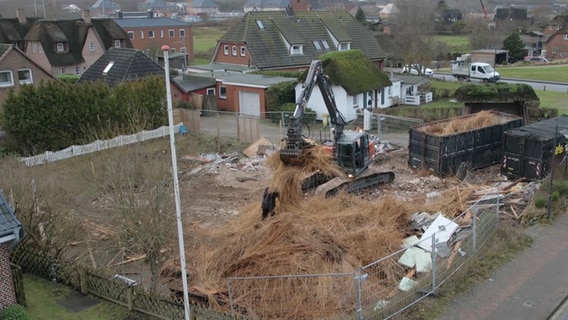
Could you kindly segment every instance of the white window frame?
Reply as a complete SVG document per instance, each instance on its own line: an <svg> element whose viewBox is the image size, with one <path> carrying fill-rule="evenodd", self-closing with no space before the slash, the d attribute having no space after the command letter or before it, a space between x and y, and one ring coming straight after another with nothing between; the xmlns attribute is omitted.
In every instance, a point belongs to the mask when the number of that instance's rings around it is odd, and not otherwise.
<svg viewBox="0 0 568 320"><path fill-rule="evenodd" d="M114 47L116 48L120 48L122 47L121 42L121 40L115 39L114 42Z"/></svg>
<svg viewBox="0 0 568 320"><path fill-rule="evenodd" d="M89 44L89 50L91 51L95 51L95 45L94 41L90 41Z"/></svg>
<svg viewBox="0 0 568 320"><path fill-rule="evenodd" d="M160 30L160 38L164 38L164 31L162 30Z"/></svg>
<svg viewBox="0 0 568 320"><path fill-rule="evenodd" d="M134 38L134 31L128 31L127 33L130 40L133 40Z"/></svg>
<svg viewBox="0 0 568 320"><path fill-rule="evenodd" d="M338 43L337 51L338 50L339 51L346 51L350 50L350 44L352 43L348 42L342 42Z"/></svg>
<svg viewBox="0 0 568 320"><path fill-rule="evenodd" d="M22 69L18 69L18 78L19 84L32 84L33 82L32 70L29 68L26 68ZM29 79L23 79L25 80L20 79L20 72L22 72L23 71L27 71L29 76Z"/></svg>
<svg viewBox="0 0 568 320"><path fill-rule="evenodd" d="M14 81L13 74L11 70L0 70L0 73L4 74L4 73L8 74L8 80L10 81L4 82L0 82L0 87L9 87L14 86Z"/></svg>
<svg viewBox="0 0 568 320"><path fill-rule="evenodd" d="M224 55L229 55L229 47L228 45L224 45L223 49Z"/></svg>
<svg viewBox="0 0 568 320"><path fill-rule="evenodd" d="M568 34L564 34L563 37L564 40L568 40Z"/></svg>
<svg viewBox="0 0 568 320"><path fill-rule="evenodd" d="M245 46L241 46L240 49L240 54L243 58L246 54L246 50Z"/></svg>
<svg viewBox="0 0 568 320"><path fill-rule="evenodd" d="M185 29L179 29L179 37L184 38L185 38Z"/></svg>
<svg viewBox="0 0 568 320"><path fill-rule="evenodd" d="M303 53L303 46L301 45L291 45L290 48L290 54L293 55L302 55Z"/></svg>
<svg viewBox="0 0 568 320"><path fill-rule="evenodd" d="M233 56L237 56L237 47L238 46L234 45L232 47L232 54Z"/></svg>
<svg viewBox="0 0 568 320"><path fill-rule="evenodd" d="M57 52L63 52L65 51L65 47L63 42L57 42L56 44L56 48Z"/></svg>
<svg viewBox="0 0 568 320"><path fill-rule="evenodd" d="M154 39L155 37L155 32L153 30L149 30L148 33L148 38L150 39Z"/></svg>
<svg viewBox="0 0 568 320"><path fill-rule="evenodd" d="M354 107L358 106L358 99L357 95L354 95L353 98L352 103L353 101L353 105Z"/></svg>
<svg viewBox="0 0 568 320"><path fill-rule="evenodd" d="M215 95L215 88L207 88L206 91L206 95Z"/></svg>
<svg viewBox="0 0 568 320"><path fill-rule="evenodd" d="M169 39L170 38L174 38L175 36L175 31L173 29L169 29L168 32Z"/></svg>
<svg viewBox="0 0 568 320"><path fill-rule="evenodd" d="M553 47L552 49L552 53L558 53L559 52L559 48L557 47Z"/></svg>
<svg viewBox="0 0 568 320"><path fill-rule="evenodd" d="M226 86L219 86L219 98L223 99L227 99L227 95Z"/></svg>
<svg viewBox="0 0 568 320"><path fill-rule="evenodd" d="M144 31L140 31L140 39L144 39Z"/></svg>

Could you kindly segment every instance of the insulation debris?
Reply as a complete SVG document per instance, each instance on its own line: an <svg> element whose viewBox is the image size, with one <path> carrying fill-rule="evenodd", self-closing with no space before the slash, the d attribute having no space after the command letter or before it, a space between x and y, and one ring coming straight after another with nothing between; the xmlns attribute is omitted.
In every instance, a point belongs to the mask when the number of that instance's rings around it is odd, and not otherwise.
<svg viewBox="0 0 568 320"><path fill-rule="evenodd" d="M435 243L446 243L451 237L458 228L459 226L458 224L446 218L440 213L435 220L430 224L428 228L422 236L421 240L430 238L435 235ZM432 241L425 240L417 244L417 245L427 251L432 251Z"/></svg>

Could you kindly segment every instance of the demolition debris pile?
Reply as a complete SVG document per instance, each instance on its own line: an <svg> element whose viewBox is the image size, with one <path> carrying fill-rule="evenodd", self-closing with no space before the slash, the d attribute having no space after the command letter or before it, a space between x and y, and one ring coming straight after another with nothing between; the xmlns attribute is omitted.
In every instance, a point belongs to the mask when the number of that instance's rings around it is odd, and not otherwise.
<svg viewBox="0 0 568 320"><path fill-rule="evenodd" d="M502 123L502 119L501 119L493 113L489 111L482 111L472 116L454 118L450 121L441 121L424 127L424 132L435 135L447 135L457 133L465 132L473 129L477 129L491 126Z"/></svg>

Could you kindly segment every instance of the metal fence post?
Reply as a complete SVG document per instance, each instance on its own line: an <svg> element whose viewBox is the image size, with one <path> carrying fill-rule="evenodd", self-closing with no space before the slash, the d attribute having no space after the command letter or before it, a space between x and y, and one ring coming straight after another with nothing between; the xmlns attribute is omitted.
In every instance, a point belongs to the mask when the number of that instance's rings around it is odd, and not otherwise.
<svg viewBox="0 0 568 320"><path fill-rule="evenodd" d="M363 320L362 310L361 283L361 268L357 268L354 279L356 283L356 301L357 319L359 320Z"/></svg>
<svg viewBox="0 0 568 320"><path fill-rule="evenodd" d="M475 253L477 250L477 224L478 208L475 204L473 208L472 228L473 234L472 232L472 237L473 249Z"/></svg>
<svg viewBox="0 0 568 320"><path fill-rule="evenodd" d="M227 279L227 285L229 297L229 301L231 310L231 315L232 313L233 317L235 316L233 302L232 292L231 290L230 279Z"/></svg>
<svg viewBox="0 0 568 320"><path fill-rule="evenodd" d="M431 243L432 248L431 252L432 266L431 271L432 269L432 292L435 292L436 286L436 260L436 233L433 233L432 238L431 236L432 245Z"/></svg>

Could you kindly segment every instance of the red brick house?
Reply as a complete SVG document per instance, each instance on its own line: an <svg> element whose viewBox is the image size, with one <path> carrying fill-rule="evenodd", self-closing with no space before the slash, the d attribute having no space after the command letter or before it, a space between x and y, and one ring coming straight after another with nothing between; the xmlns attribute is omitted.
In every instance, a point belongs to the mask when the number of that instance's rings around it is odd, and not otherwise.
<svg viewBox="0 0 568 320"><path fill-rule="evenodd" d="M165 17L156 17L151 9L145 18L123 18L122 12L118 11L118 17L114 20L127 34L135 49L142 50L149 56L157 58L162 57L161 48L164 44L170 46L170 66L173 68L185 69L194 56L193 45L193 38L192 29L189 23Z"/></svg>
<svg viewBox="0 0 568 320"><path fill-rule="evenodd" d="M568 57L568 16L557 16L549 22L545 27L543 31L544 36L546 39L544 46L546 50L546 58L550 60L555 59L564 58Z"/></svg>
<svg viewBox="0 0 568 320"><path fill-rule="evenodd" d="M12 305L16 304L16 297L10 264L9 253L18 243L23 235L22 225L15 216L13 211L0 191L0 310L4 309Z"/></svg>
<svg viewBox="0 0 568 320"><path fill-rule="evenodd" d="M35 85L39 83L43 80L48 80L53 79L53 76L47 71L33 61L28 57L18 48L8 44L0 44L0 112L2 111L1 107L7 97L10 90L16 90L23 85Z"/></svg>

